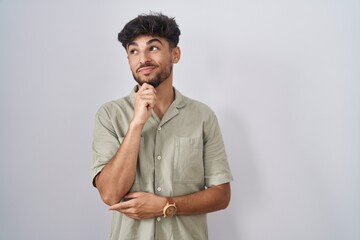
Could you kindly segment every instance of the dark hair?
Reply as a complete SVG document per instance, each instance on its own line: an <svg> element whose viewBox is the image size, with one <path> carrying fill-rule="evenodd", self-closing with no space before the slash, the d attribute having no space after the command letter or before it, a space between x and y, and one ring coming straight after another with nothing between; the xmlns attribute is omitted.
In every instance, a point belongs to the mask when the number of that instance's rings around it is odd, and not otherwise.
<svg viewBox="0 0 360 240"><path fill-rule="evenodd" d="M147 15L139 15L134 19L127 23L118 35L118 39L126 50L127 45L137 37L141 35L149 35L153 36L164 37L172 48L176 47L179 41L180 30L174 18L170 18L160 13L151 13Z"/></svg>

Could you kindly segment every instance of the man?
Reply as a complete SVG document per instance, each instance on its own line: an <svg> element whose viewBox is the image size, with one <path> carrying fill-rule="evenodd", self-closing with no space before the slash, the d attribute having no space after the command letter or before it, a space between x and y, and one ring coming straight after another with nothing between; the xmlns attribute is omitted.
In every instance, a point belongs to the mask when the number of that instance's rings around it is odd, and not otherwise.
<svg viewBox="0 0 360 240"><path fill-rule="evenodd" d="M98 189L102 199L114 213L112 225L111 240L138 239L144 240L157 239L161 240L180 239L208 239L206 213L224 209L228 206L230 199L230 182L232 178L228 164L221 134L215 114L205 105L184 96L173 87L173 67L180 59L180 49L178 45L180 31L174 19L160 14L149 15L141 15L126 24L118 36L127 53L130 67L137 85L129 96L103 105L97 113L94 132L92 173L94 186Z"/></svg>

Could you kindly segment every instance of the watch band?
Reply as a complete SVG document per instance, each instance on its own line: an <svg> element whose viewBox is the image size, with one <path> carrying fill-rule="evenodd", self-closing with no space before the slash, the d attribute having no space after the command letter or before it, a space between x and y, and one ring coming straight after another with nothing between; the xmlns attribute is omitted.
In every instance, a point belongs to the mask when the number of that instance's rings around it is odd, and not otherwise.
<svg viewBox="0 0 360 240"><path fill-rule="evenodd" d="M167 201L167 203L171 204L175 204L175 202L172 197L166 197Z"/></svg>

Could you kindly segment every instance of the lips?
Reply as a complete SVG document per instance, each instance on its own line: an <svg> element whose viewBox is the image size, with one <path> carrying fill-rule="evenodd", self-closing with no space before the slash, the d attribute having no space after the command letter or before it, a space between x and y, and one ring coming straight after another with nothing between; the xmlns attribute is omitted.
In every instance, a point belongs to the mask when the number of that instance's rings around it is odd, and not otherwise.
<svg viewBox="0 0 360 240"><path fill-rule="evenodd" d="M158 67L158 65L153 63L147 62L143 63L145 64L141 64L137 70L137 72L141 72L145 74L147 74L151 73L154 69Z"/></svg>
<svg viewBox="0 0 360 240"><path fill-rule="evenodd" d="M141 72L145 74L151 73L156 67L157 66L146 66L144 67L140 67L137 71L137 72Z"/></svg>

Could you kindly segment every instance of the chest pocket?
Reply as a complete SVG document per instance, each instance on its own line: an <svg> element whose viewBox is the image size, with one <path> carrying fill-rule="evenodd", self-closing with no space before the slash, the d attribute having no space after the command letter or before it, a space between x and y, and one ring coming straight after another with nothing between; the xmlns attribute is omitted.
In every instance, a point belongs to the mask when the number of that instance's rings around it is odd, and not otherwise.
<svg viewBox="0 0 360 240"><path fill-rule="evenodd" d="M203 142L201 138L176 137L175 142L174 168L174 183L201 183L204 178L203 150Z"/></svg>

